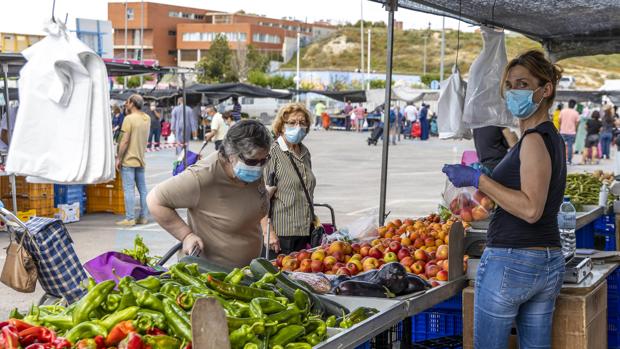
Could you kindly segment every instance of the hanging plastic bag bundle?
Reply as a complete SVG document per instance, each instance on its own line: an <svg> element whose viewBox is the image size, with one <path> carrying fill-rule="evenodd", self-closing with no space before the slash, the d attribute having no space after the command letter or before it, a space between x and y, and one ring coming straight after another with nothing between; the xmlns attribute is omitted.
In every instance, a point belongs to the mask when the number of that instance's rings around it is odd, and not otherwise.
<svg viewBox="0 0 620 349"><path fill-rule="evenodd" d="M468 79L463 116L463 121L468 128L478 128L488 126L511 126L513 122L513 117L507 110L500 94L500 84L504 68L507 64L507 60L504 37L504 32L487 27L481 26L483 41L483 48L480 54L471 65Z"/></svg>
<svg viewBox="0 0 620 349"><path fill-rule="evenodd" d="M437 120L439 135L439 139L472 139L471 130L465 126L462 121L465 95L467 84L462 79L456 64L453 68L453 73L445 80L441 82L440 96L438 102L438 115Z"/></svg>

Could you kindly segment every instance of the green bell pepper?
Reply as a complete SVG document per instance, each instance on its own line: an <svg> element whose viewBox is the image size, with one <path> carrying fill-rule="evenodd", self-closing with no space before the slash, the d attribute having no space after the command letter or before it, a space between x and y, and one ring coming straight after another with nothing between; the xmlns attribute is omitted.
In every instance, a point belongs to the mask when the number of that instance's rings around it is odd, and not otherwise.
<svg viewBox="0 0 620 349"><path fill-rule="evenodd" d="M108 313L112 313L117 310L120 304L122 299L122 295L117 293L110 293L106 298L106 300L102 303L101 307L104 312Z"/></svg>

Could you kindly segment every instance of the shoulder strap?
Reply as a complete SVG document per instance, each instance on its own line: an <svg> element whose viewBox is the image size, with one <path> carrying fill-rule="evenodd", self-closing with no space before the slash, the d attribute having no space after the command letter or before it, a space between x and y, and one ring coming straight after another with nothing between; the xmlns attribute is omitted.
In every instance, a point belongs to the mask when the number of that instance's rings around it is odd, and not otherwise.
<svg viewBox="0 0 620 349"><path fill-rule="evenodd" d="M299 169L294 160L290 151L286 151L287 154L296 173L300 181L310 208L313 220L315 219L315 215L314 210L313 203L311 199L308 191L302 177Z"/></svg>

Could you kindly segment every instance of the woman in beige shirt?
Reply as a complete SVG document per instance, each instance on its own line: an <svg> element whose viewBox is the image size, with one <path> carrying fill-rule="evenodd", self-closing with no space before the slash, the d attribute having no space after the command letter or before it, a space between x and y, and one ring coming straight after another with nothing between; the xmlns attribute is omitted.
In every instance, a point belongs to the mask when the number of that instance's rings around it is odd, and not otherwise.
<svg viewBox="0 0 620 349"><path fill-rule="evenodd" d="M168 232L183 243L183 253L190 254L196 247L201 251L200 256L217 265L232 267L245 266L260 254L262 239L260 221L267 214L268 200L262 176L264 166L268 163L271 140L269 132L261 123L251 120L245 120L237 123L228 130L219 151L189 167L186 171L159 184L149 194L147 200L152 217ZM188 208L188 220L186 224L175 209Z"/></svg>

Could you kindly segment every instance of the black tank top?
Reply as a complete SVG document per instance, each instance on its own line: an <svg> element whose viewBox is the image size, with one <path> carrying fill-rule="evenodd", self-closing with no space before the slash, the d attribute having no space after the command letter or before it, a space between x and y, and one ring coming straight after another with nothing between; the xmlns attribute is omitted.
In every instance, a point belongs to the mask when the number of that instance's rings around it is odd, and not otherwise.
<svg viewBox="0 0 620 349"><path fill-rule="evenodd" d="M550 156L552 169L547 198L541 218L535 223L531 224L511 214L499 207L495 211L492 217L487 234L487 246L491 247L514 248L541 247L561 247L557 218L558 212L563 199L566 182L566 175L565 144L552 122L545 122L532 129L526 131L521 139L507 154L494 170L491 178L504 186L516 190L521 190L520 165L520 148L523 140L529 133L539 133L543 139Z"/></svg>

